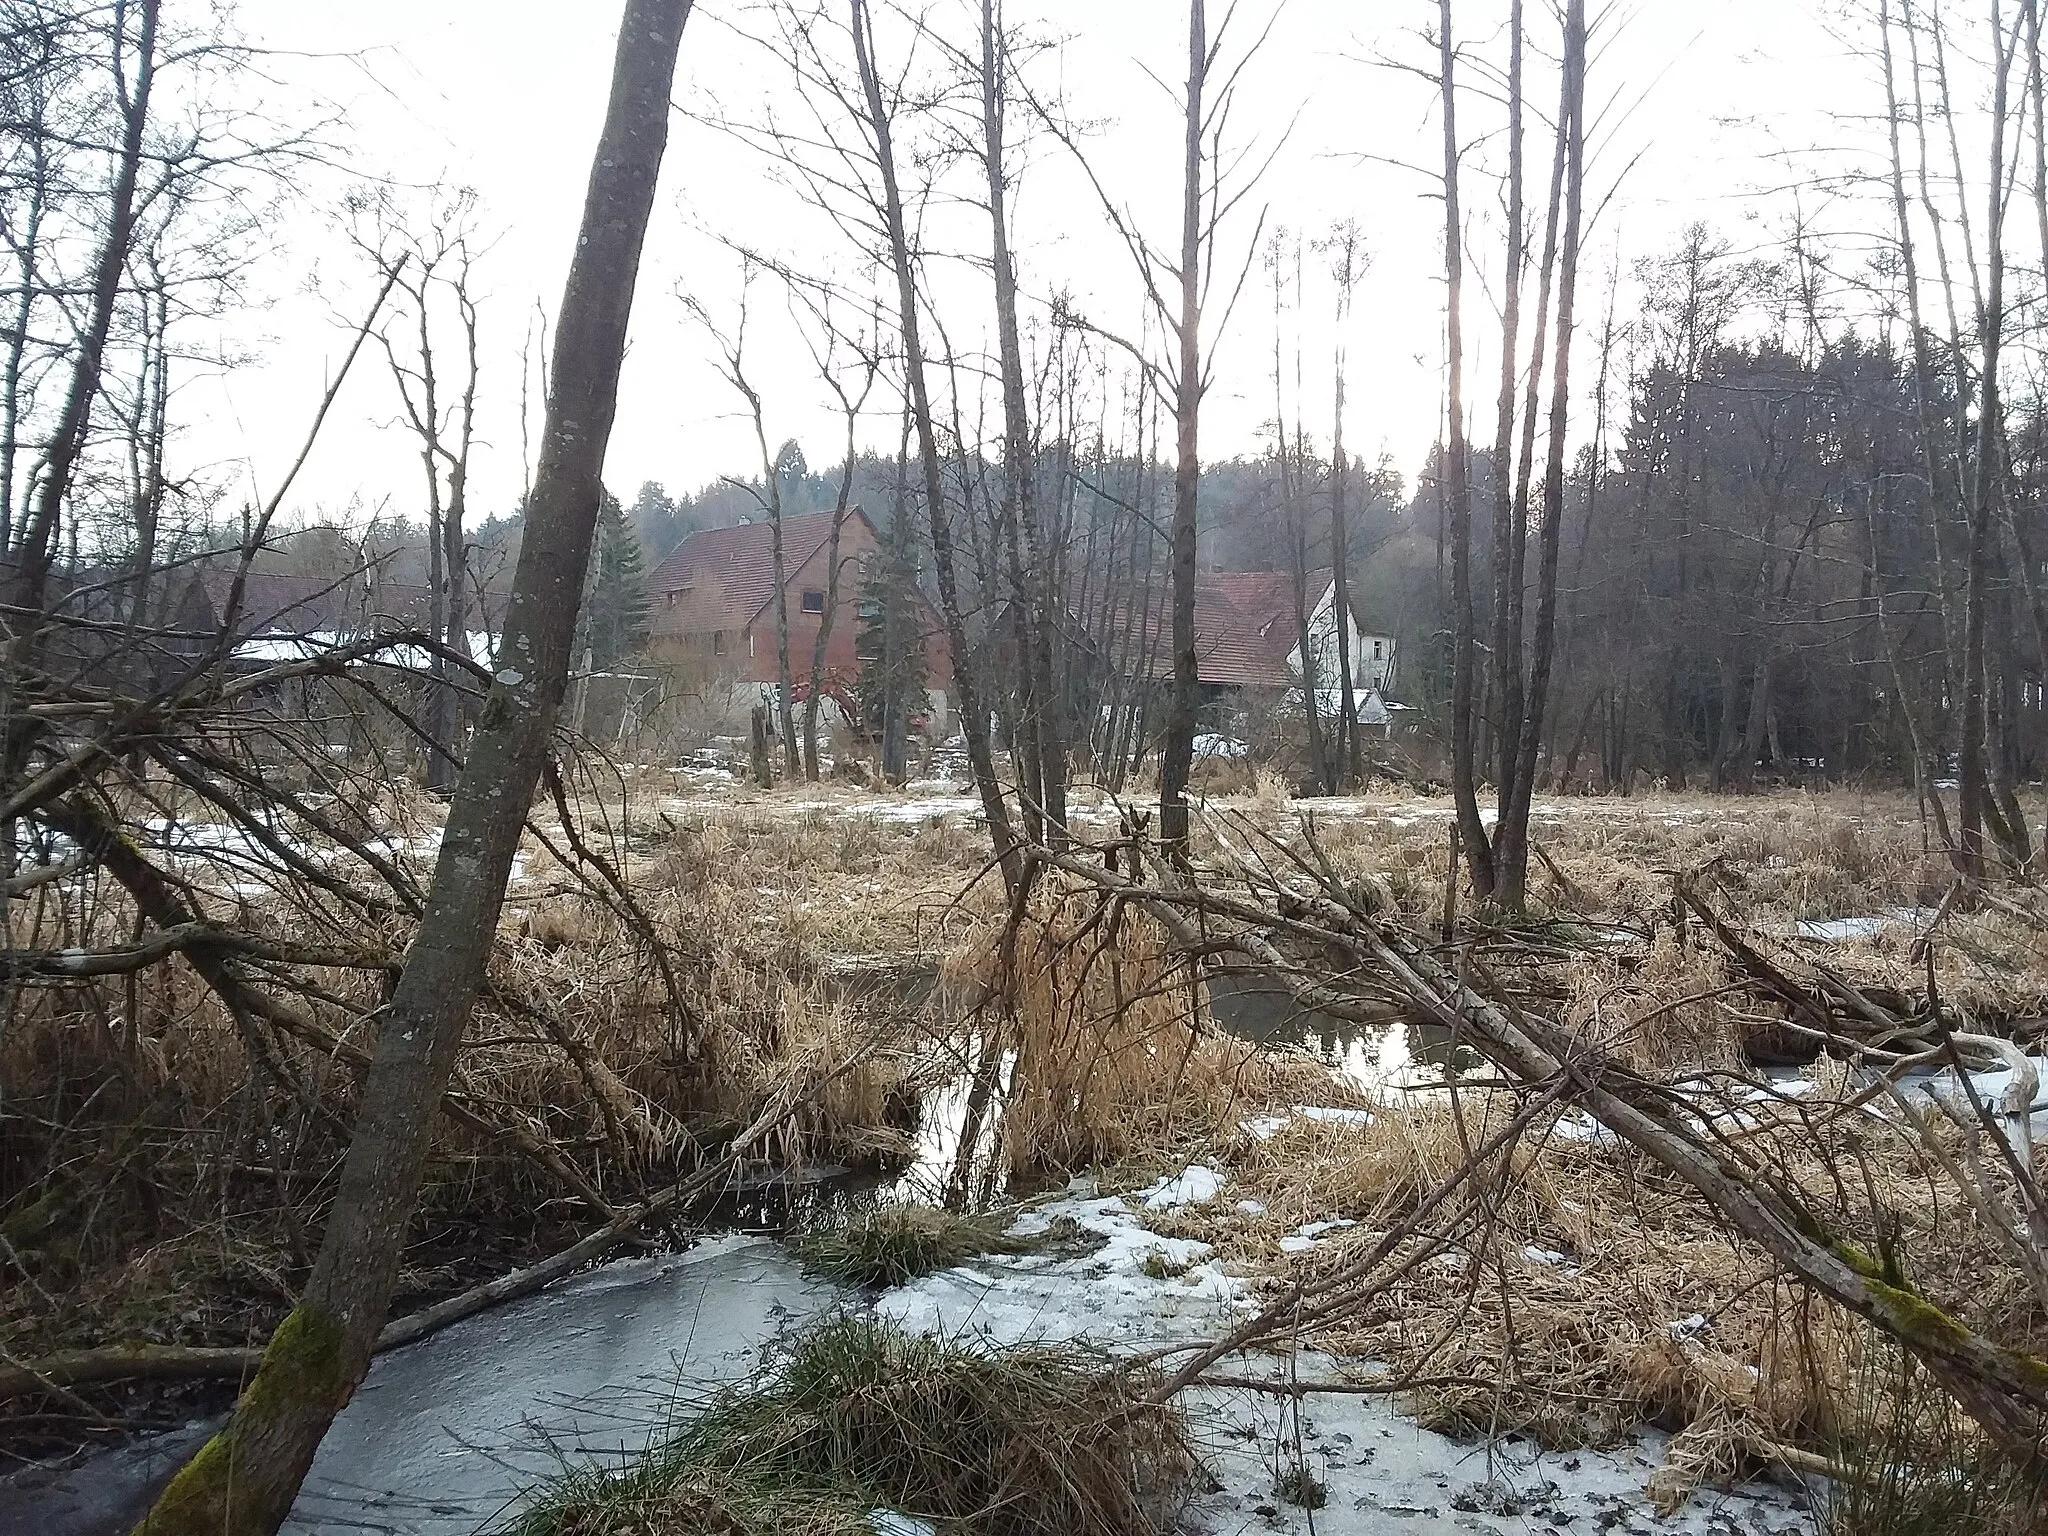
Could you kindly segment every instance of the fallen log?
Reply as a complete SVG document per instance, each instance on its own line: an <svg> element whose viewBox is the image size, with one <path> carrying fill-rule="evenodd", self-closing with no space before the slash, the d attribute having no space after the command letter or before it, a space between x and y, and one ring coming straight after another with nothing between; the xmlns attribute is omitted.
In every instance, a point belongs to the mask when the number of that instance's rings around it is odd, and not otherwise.
<svg viewBox="0 0 2048 1536"><path fill-rule="evenodd" d="M375 1355L411 1344L470 1316L530 1294L613 1252L642 1228L686 1207L728 1179L750 1147L809 1100L801 1098L770 1108L737 1135L717 1160L653 1198L627 1209L571 1246L535 1263L486 1282L385 1325L373 1347ZM262 1360L261 1348L118 1344L99 1348L65 1351L31 1360L0 1362L0 1403L39 1394L60 1395L69 1388L123 1381L186 1381L246 1378ZM858 1052L825 1080L842 1075L861 1057Z"/></svg>

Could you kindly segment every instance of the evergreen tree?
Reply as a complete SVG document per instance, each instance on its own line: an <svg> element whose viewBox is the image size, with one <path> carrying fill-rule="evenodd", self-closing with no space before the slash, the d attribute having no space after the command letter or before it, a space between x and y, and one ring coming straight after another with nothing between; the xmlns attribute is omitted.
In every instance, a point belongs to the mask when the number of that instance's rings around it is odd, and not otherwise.
<svg viewBox="0 0 2048 1536"><path fill-rule="evenodd" d="M644 550L649 551L657 562L673 551L697 525L695 519L686 517L677 501L669 496L660 482L650 480L643 482L629 511L630 522Z"/></svg>
<svg viewBox="0 0 2048 1536"><path fill-rule="evenodd" d="M648 638L650 605L645 562L639 537L617 498L606 490L601 506L589 578L580 619L575 652L579 666L586 652L595 670L614 667L638 651Z"/></svg>
<svg viewBox="0 0 2048 1536"><path fill-rule="evenodd" d="M923 712L927 685L915 547L907 532L908 519L894 518L882 547L863 561L855 650L862 663L855 690L863 731L882 741L885 771L898 776L902 771L902 739L911 715Z"/></svg>

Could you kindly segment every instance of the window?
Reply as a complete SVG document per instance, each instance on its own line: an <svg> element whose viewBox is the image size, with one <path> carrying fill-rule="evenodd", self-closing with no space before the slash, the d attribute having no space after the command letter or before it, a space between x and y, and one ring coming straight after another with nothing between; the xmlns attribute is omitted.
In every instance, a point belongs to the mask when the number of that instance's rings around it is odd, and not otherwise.
<svg viewBox="0 0 2048 1536"><path fill-rule="evenodd" d="M825 612L825 595L823 591L814 589L805 589L801 595L801 610L804 614L821 615Z"/></svg>
<svg viewBox="0 0 2048 1536"><path fill-rule="evenodd" d="M1384 642L1378 638L1373 641L1372 654L1373 660L1378 661L1383 659L1383 648Z"/></svg>
<svg viewBox="0 0 2048 1536"><path fill-rule="evenodd" d="M677 594L673 589L666 593L666 606L672 608L675 606Z"/></svg>
<svg viewBox="0 0 2048 1536"><path fill-rule="evenodd" d="M723 656L726 652L726 633L722 630L713 632L712 645L714 655Z"/></svg>

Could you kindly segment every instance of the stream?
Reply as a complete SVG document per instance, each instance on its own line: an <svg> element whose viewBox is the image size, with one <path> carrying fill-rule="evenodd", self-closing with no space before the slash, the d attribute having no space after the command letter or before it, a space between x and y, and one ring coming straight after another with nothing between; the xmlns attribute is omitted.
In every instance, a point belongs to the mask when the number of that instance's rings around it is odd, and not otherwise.
<svg viewBox="0 0 2048 1536"><path fill-rule="evenodd" d="M730 1230L681 1252L609 1262L376 1359L365 1383L326 1437L284 1530L298 1536L466 1536L500 1524L524 1493L568 1462L607 1461L647 1445L719 1383L745 1378L775 1340L851 1299L850 1294L806 1274L780 1242ZM125 1536L175 1469L215 1427L214 1419L0 1477L0 1536ZM1305 1046L1341 1077L1366 1091L1426 1088L1467 1067L1444 1038L1398 1024L1369 1028L1302 1011L1283 990L1240 973L1211 981L1210 1008L1217 1025L1254 1043ZM896 1184L897 1193L936 1193L959 1145L965 1078L937 1091L926 1104L918 1165ZM716 1217L729 1227L785 1227L796 1205L843 1192L823 1184L727 1201ZM1124 1288L1138 1288L1111 1311L1134 1308L1119 1326L1148 1331L1181 1302L1132 1270ZM1075 1274L1029 1307L1033 1316L1095 1314L1102 1293ZM1395 1435L1394 1421L1373 1419L1372 1436ZM1137 1247L1156 1244L1132 1227Z"/></svg>
<svg viewBox="0 0 2048 1536"><path fill-rule="evenodd" d="M323 1442L285 1530L295 1536L466 1536L499 1520L524 1491L569 1460L599 1459L644 1446L687 1404L683 1396L751 1373L765 1344L839 1304L844 1293L804 1274L780 1243L729 1235L708 1240L682 1253L612 1262L381 1357ZM80 1455L53 1469L31 1469L0 1480L0 1532L10 1536L126 1536L157 1490L213 1427L209 1422Z"/></svg>

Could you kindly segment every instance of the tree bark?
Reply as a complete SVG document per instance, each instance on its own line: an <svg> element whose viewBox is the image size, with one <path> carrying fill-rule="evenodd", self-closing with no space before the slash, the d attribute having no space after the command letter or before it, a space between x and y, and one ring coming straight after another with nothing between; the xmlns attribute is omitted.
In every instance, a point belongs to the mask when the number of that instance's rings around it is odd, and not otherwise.
<svg viewBox="0 0 2048 1536"><path fill-rule="evenodd" d="M1980 879L1985 868L1985 823L1992 808L1987 759L1987 709L1986 622L1991 580L1991 539L1997 500L2000 393L1998 376L2003 328L2004 278L2003 232L2005 168L2004 136L2008 109L2010 53L2006 51L1997 0L1992 0L1992 38L1998 57L1994 66L1990 177L1988 187L1987 276L1979 317L1981 356L1975 477L1971 502L1965 603L1964 678L1961 739L1959 832L1962 874Z"/></svg>
<svg viewBox="0 0 2048 1536"><path fill-rule="evenodd" d="M849 450L845 463L827 547L827 566L823 613L813 644L803 726L804 779L811 784L819 781L818 730L821 690L824 684L826 655L837 609L843 527L848 509L855 460L849 431Z"/></svg>
<svg viewBox="0 0 2048 1536"><path fill-rule="evenodd" d="M1357 708L1348 573L1348 531L1345 498L1347 471L1343 432L1347 377L1344 334L1358 269L1355 226L1345 225L1336 232L1339 289L1335 347L1331 519L1332 611L1339 664L1340 706L1333 767L1335 776L1354 783L1358 776Z"/></svg>
<svg viewBox="0 0 2048 1536"><path fill-rule="evenodd" d="M1566 18L1560 135L1568 138L1569 164L1565 174L1565 226L1558 282L1555 348L1539 559L1537 619L1531 642L1531 664L1525 710L1519 723L1518 755L1512 799L1503 814L1496 843L1498 899L1512 910L1520 910L1525 898L1528 851L1528 823L1553 666L1557 607L1557 581L1565 487L1565 438L1569 420L1569 373L1583 205L1584 82L1586 67L1585 0L1569 0Z"/></svg>
<svg viewBox="0 0 2048 1536"><path fill-rule="evenodd" d="M995 0L982 0L982 100L1000 364L1004 409L1004 498L1016 516L1025 579L1015 597L1024 606L1023 628L1030 708L1025 730L1036 760L1039 797L1047 841L1057 849L1066 846L1066 746L1060 694L1055 685L1051 638L1057 622L1055 564L1040 521L1017 311L1017 283L1008 235L1005 136L1007 54Z"/></svg>
<svg viewBox="0 0 2048 1536"><path fill-rule="evenodd" d="M777 655L777 726L783 748L785 777L792 784L803 778L803 768L794 728L793 692L787 600L787 571L784 546L779 463L770 463L768 484L774 593L773 606Z"/></svg>
<svg viewBox="0 0 2048 1536"><path fill-rule="evenodd" d="M626 0L610 95L558 324L547 422L496 674L450 809L424 916L382 1023L327 1230L303 1299L278 1328L229 1422L176 1476L138 1528L151 1536L271 1536L282 1522L326 1429L360 1383L388 1308L440 1101L484 975L512 862L564 692L575 619L602 491L601 481L640 256L666 142L670 93L680 37L692 0Z"/></svg>
<svg viewBox="0 0 2048 1536"><path fill-rule="evenodd" d="M1512 777L1516 751L1515 716L1522 685L1519 656L1520 608L1516 589L1517 545L1526 533L1518 524L1514 477L1510 473L1516 438L1521 301L1526 259L1523 116L1524 0L1512 0L1509 21L1506 266L1503 290L1501 358L1493 461L1492 577L1493 621L1490 666L1492 677L1490 716L1494 730L1496 794L1503 812L1512 795ZM1530 389L1533 396L1541 363L1540 347L1532 358Z"/></svg>
<svg viewBox="0 0 2048 1536"><path fill-rule="evenodd" d="M96 261L89 308L60 416L44 453L34 511L11 553L16 557L17 607L39 609L61 515L87 435L94 402L100 391L106 348L135 232L139 176L155 81L160 0L139 0L134 82L120 81L123 137L108 205L108 221ZM118 58L125 35L115 43ZM126 27L118 12L115 25Z"/></svg>
<svg viewBox="0 0 2048 1536"><path fill-rule="evenodd" d="M1187 86L1179 315L1175 328L1178 351L1175 410L1177 446L1171 558L1173 675L1172 698L1162 750L1160 815L1162 847L1178 857L1186 853L1189 829L1188 789L1199 705L1199 660L1196 649L1195 591L1198 548L1199 420L1201 396L1200 309L1202 106L1207 60L1205 0L1191 0L1189 11L1189 74Z"/></svg>
<svg viewBox="0 0 2048 1536"><path fill-rule="evenodd" d="M1476 641L1471 585L1471 517L1468 452L1463 416L1462 329L1462 224L1455 103L1455 58L1451 0L1439 0L1439 15L1444 154L1447 392L1448 442L1444 478L1452 556L1453 688L1452 706L1453 788L1460 840L1475 892L1483 900L1491 900L1495 885L1491 844L1478 810L1474 729Z"/></svg>

